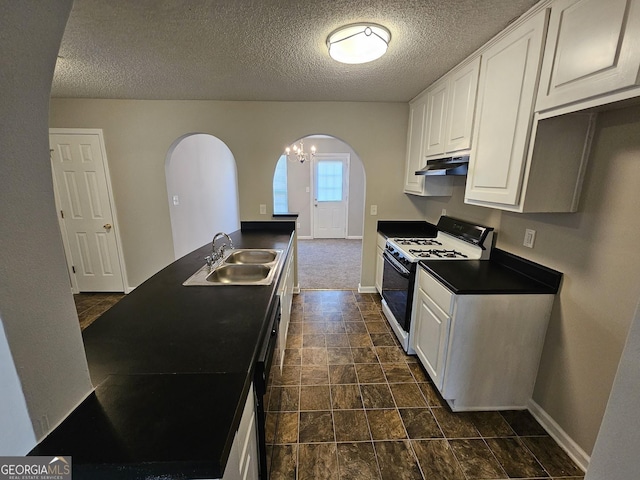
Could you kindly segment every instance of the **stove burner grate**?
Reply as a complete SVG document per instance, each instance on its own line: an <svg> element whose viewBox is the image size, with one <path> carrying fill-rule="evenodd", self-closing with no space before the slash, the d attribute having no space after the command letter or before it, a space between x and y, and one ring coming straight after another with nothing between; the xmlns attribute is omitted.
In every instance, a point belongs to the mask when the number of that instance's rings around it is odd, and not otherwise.
<svg viewBox="0 0 640 480"><path fill-rule="evenodd" d="M441 246L443 244L435 239L421 238L399 238L394 241L400 245L432 246L435 245Z"/></svg>
<svg viewBox="0 0 640 480"><path fill-rule="evenodd" d="M422 258L468 258L468 256L456 250L436 249L423 250L417 249L410 249L409 253L417 257Z"/></svg>

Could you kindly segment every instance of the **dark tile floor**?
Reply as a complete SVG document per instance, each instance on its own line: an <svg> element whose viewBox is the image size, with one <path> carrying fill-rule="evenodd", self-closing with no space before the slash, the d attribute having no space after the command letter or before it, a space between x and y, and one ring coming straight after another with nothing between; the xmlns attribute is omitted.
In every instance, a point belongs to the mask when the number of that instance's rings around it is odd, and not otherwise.
<svg viewBox="0 0 640 480"><path fill-rule="evenodd" d="M379 296L348 291L303 291L294 301L283 371L273 369L267 399L267 432L271 479L313 480L330 479L389 479L467 480L478 479L583 479L583 473L527 411L453 413L445 404L414 357L406 356L395 340L381 312Z"/></svg>
<svg viewBox="0 0 640 480"><path fill-rule="evenodd" d="M81 330L83 330L96 320L101 315L119 301L125 295L120 293L83 293L73 295L79 319Z"/></svg>

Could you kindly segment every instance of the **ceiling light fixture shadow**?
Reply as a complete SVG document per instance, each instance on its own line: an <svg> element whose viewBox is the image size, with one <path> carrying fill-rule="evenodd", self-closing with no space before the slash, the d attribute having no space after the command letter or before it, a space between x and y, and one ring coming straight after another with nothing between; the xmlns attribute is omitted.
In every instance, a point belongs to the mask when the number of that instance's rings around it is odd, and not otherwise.
<svg viewBox="0 0 640 480"><path fill-rule="evenodd" d="M333 31L327 38L327 44L329 51L329 55L335 60L342 63L355 64L366 63L378 59L386 53L391 37L389 30L383 26L371 23L359 23L343 26Z"/></svg>

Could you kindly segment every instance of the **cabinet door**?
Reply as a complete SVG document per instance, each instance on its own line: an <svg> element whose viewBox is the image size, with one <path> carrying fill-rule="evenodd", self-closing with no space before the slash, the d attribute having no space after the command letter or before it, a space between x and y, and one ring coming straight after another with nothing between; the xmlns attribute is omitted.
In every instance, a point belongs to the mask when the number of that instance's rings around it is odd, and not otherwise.
<svg viewBox="0 0 640 480"><path fill-rule="evenodd" d="M445 140L445 152L452 152L470 149L471 147L474 115L480 65L480 57L469 64L453 73L449 81L448 97L448 110Z"/></svg>
<svg viewBox="0 0 640 480"><path fill-rule="evenodd" d="M640 49L637 44L640 39L640 0L557 0L552 7L549 25L549 33L544 58L536 110L543 110L615 91L637 84L640 61Z"/></svg>
<svg viewBox="0 0 640 480"><path fill-rule="evenodd" d="M430 87L427 93L426 121L426 126L423 151L425 156L435 156L444 154L445 150L445 134L448 94L448 82L446 78Z"/></svg>
<svg viewBox="0 0 640 480"><path fill-rule="evenodd" d="M406 160L405 171L405 180L404 191L408 193L422 194L423 190L424 177L415 175L415 171L423 167L424 163L422 152L423 137L426 108L426 97L423 97L410 105L410 113L409 118Z"/></svg>
<svg viewBox="0 0 640 480"><path fill-rule="evenodd" d="M422 289L418 289L418 295L416 304L417 310L415 317L414 335L412 342L417 355L438 389L442 389L449 335L450 319L429 297Z"/></svg>
<svg viewBox="0 0 640 480"><path fill-rule="evenodd" d="M464 201L470 203L477 201L508 205L517 205L519 199L532 121L534 96L536 89L548 11L544 10L508 34L485 52L482 57L479 82L478 105L475 118L475 130Z"/></svg>

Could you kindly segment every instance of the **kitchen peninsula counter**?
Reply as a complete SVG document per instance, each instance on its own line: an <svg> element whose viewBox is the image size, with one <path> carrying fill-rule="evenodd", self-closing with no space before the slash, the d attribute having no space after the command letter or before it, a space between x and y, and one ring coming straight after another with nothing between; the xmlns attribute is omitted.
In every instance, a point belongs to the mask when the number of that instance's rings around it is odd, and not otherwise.
<svg viewBox="0 0 640 480"><path fill-rule="evenodd" d="M187 287L181 284L204 264L204 257L212 251L209 244L179 259L150 278L110 309L82 333L92 382L98 387L46 438L32 450L31 455L67 455L72 457L74 478L136 479L143 478L221 478L252 381L258 347L266 334L268 315L276 295L279 280L288 250L292 248L294 222L243 222L242 229L231 234L235 247L282 249L284 255L271 285Z"/></svg>

